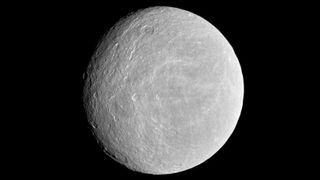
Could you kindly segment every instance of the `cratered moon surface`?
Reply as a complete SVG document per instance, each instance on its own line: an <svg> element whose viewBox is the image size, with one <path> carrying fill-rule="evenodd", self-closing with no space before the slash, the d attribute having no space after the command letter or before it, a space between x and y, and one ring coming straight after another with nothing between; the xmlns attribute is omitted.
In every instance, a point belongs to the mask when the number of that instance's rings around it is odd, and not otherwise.
<svg viewBox="0 0 320 180"><path fill-rule="evenodd" d="M207 21L199 16L185 10L169 7L153 7L136 12L122 19L111 28L101 40L88 66L84 90L84 102L89 121L98 140L103 146L107 155L132 170L149 174L169 174L188 170L204 162L216 153L225 143L235 128L241 112L244 90L241 68L237 58L231 46L219 30Z"/></svg>

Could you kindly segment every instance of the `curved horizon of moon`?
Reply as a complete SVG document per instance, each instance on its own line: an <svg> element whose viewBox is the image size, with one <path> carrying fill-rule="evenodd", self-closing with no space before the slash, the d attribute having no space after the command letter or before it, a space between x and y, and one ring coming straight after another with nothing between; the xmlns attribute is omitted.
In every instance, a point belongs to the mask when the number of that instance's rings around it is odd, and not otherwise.
<svg viewBox="0 0 320 180"><path fill-rule="evenodd" d="M89 64L84 92L85 107L90 121L95 126L94 131L108 154L118 162L133 170L150 174L168 174L175 173L190 169L204 162L216 153L224 144L233 132L241 112L244 91L241 67L231 46L222 34L206 20L186 10L168 7L155 7L139 11L121 20L104 36L93 57Z"/></svg>

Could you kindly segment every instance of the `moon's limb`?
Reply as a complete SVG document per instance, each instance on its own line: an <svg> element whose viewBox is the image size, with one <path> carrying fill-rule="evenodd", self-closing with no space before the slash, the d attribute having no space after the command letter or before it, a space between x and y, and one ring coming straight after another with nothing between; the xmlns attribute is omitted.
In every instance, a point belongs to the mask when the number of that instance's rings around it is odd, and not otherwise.
<svg viewBox="0 0 320 180"><path fill-rule="evenodd" d="M140 11L117 24L109 33L94 57L85 92L85 96L88 101L87 109L94 122L98 124L97 132L106 146L106 150L130 168L146 173L157 174L165 174L178 172L189 169L205 161L221 148L231 134L239 117L242 106L243 92L243 80L240 65L230 45L220 32L208 22L200 17L184 10L166 7L158 7Z"/></svg>

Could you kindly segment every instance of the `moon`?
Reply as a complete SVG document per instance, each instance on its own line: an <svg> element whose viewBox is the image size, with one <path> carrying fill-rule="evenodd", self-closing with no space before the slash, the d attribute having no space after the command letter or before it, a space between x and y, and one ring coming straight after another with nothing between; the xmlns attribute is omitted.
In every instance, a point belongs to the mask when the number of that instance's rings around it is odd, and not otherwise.
<svg viewBox="0 0 320 180"><path fill-rule="evenodd" d="M170 174L185 171L199 165L214 155L226 142L234 130L241 112L244 92L243 76L239 62L231 46L221 32L210 23L198 15L181 9L170 7L152 7L135 12L123 18L110 29L101 40L88 66L86 74L83 98L85 107L92 129L98 140L103 146L107 155L131 170L149 174Z"/></svg>

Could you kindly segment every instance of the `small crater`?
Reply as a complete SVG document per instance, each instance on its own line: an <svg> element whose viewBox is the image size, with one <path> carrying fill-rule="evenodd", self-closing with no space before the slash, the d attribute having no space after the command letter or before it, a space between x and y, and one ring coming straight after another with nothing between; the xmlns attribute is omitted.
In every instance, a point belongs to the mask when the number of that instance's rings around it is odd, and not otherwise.
<svg viewBox="0 0 320 180"><path fill-rule="evenodd" d="M142 30L145 35L153 35L155 30L153 27L149 26L144 26L142 29Z"/></svg>

